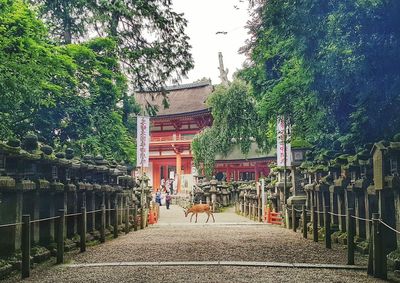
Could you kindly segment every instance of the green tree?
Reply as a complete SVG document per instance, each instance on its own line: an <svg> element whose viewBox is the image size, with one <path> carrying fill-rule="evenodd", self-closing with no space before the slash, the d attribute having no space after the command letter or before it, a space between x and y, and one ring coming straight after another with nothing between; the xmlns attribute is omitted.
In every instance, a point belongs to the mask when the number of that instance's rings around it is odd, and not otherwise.
<svg viewBox="0 0 400 283"><path fill-rule="evenodd" d="M45 27L26 6L21 0L12 1L8 0L0 0L0 74L0 129L0 138L4 140L11 136L19 136L33 128L32 121L39 109L55 105L57 98L63 94L65 90L74 88L73 63L61 53L59 49L48 44Z"/></svg>
<svg viewBox="0 0 400 283"><path fill-rule="evenodd" d="M195 164L200 171L203 167L207 176L210 177L214 169L215 157L218 153L225 155L228 154L233 144L238 144L242 152L247 154L252 143L257 141L261 146L266 146L259 117L256 111L256 106L255 101L251 94L251 89L242 81L236 79L227 87L220 84L206 102L210 108L213 118L213 124L211 128L207 129L195 136L192 144L192 148Z"/></svg>
<svg viewBox="0 0 400 283"><path fill-rule="evenodd" d="M123 121L124 108L119 107L128 91L127 80L121 71L120 63L116 54L117 43L112 39L96 38L85 43L60 46L49 44L49 37L43 24L25 4L22 0L0 0L0 69L2 76L0 76L0 140L6 140L11 137L21 137L29 131L35 132L43 142L58 147L73 146L80 154L101 154L111 159L134 162L135 156L134 138L129 132Z"/></svg>
<svg viewBox="0 0 400 283"><path fill-rule="evenodd" d="M249 27L252 34L252 39L243 50L248 54L252 62L240 75L253 86L255 96L259 102L259 112L267 123L274 123L278 115L287 114L291 119L295 136L304 138L321 148L330 148L335 140L341 141L343 148L349 148L392 136L400 125L397 117L399 96L397 92L399 79L396 69L399 62L399 20L397 16L400 10L400 2L393 0L371 0L341 1L337 0L321 1L270 0L258 2L254 10L254 20Z"/></svg>
<svg viewBox="0 0 400 283"><path fill-rule="evenodd" d="M52 1L48 0L32 0L32 4L39 7L39 11L48 24L54 37L62 37L64 43L70 43L72 39L77 39L94 31L101 37L112 37L117 43L117 52L120 60L123 64L123 69L126 73L134 88L158 90L163 88L168 80L177 81L193 67L193 62L190 52L189 37L184 33L187 23L182 14L178 14L172 10L172 4L170 0L141 1L117 0L75 0L71 1L63 0Z"/></svg>
<svg viewBox="0 0 400 283"><path fill-rule="evenodd" d="M51 35L59 42L66 44L70 44L74 41L76 41L80 38L87 35L88 31L87 26L91 14L88 9L86 0L30 0L31 4L36 7L40 15L45 19Z"/></svg>
<svg viewBox="0 0 400 283"><path fill-rule="evenodd" d="M55 140L61 144L67 144L76 148L78 152L84 153L101 154L106 157L130 162L134 161L135 143L123 120L124 110L119 105L127 95L127 80L120 70L118 58L115 54L116 44L112 39L97 38L80 45L68 45L63 49L66 57L71 58L74 65L74 77L77 83L73 94L59 97L54 107L43 108L36 117L35 124L44 138L49 141Z"/></svg>

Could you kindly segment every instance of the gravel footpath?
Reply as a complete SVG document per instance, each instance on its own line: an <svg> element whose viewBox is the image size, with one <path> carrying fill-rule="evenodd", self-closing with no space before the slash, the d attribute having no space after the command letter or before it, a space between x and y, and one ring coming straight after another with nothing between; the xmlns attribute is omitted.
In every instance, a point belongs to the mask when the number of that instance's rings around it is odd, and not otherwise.
<svg viewBox="0 0 400 283"><path fill-rule="evenodd" d="M355 283L384 282L367 276L365 272L360 272L340 270L332 270L320 269L316 270L304 269L261 268L253 267L156 267L118 267L86 268L72 269L60 268L54 268L49 272L42 273L37 278L31 277L27 282L86 282L164 282L199 282L203 283L210 282L302 282L350 282Z"/></svg>
<svg viewBox="0 0 400 283"><path fill-rule="evenodd" d="M87 252L80 254L74 254L68 263L134 262L147 261L263 261L272 262L346 264L346 253L344 247L335 244L332 250L325 249L323 243L315 243L311 240L304 240L300 233L295 233L289 230L270 225L258 225L243 217L238 216L231 210L215 215L216 223L204 224L206 219L205 215L199 216L198 223L189 223L189 218L184 218L183 210L173 205L169 211L162 207L160 223L147 229L125 235L101 245L88 248ZM375 279L367 276L365 271L312 269L249 267L202 266L150 267L118 266L112 267L84 267L74 268L62 266L50 268L37 268L26 282L162 282L189 282L272 282L305 282L311 280L318 282L380 282ZM365 265L367 258L357 256L356 263Z"/></svg>

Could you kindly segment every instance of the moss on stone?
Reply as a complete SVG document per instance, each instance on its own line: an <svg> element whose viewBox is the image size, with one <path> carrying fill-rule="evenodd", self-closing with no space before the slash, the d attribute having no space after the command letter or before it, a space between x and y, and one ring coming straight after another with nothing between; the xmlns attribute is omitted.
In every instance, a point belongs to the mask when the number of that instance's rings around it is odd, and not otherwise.
<svg viewBox="0 0 400 283"><path fill-rule="evenodd" d="M388 268L391 270L400 270L400 249L398 249L391 252L387 255L388 262Z"/></svg>
<svg viewBox="0 0 400 283"><path fill-rule="evenodd" d="M292 141L291 142L291 148L302 148L306 149L308 148L312 148L312 144L302 139L297 138Z"/></svg>

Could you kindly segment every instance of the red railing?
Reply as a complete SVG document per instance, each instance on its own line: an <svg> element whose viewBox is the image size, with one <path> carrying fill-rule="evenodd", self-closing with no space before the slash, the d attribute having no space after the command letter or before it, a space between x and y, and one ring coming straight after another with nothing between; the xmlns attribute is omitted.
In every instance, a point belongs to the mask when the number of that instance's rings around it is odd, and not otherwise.
<svg viewBox="0 0 400 283"><path fill-rule="evenodd" d="M162 137L151 137L151 142L161 142L178 141L188 141L192 140L192 137L188 136L164 136Z"/></svg>

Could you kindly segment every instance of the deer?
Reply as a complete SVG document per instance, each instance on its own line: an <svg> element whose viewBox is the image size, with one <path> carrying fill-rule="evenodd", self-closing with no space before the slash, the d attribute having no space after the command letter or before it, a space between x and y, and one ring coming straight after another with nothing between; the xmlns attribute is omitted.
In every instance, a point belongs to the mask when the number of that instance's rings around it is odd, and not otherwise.
<svg viewBox="0 0 400 283"><path fill-rule="evenodd" d="M206 223L207 223L211 215L213 219L213 222L215 222L215 219L211 210L211 208L209 204L195 204L191 206L191 207L184 209L185 217L187 217L189 213L192 213L190 220L191 223L192 221L193 215L196 215L195 223L197 223L197 219L198 213L206 213L208 216Z"/></svg>

